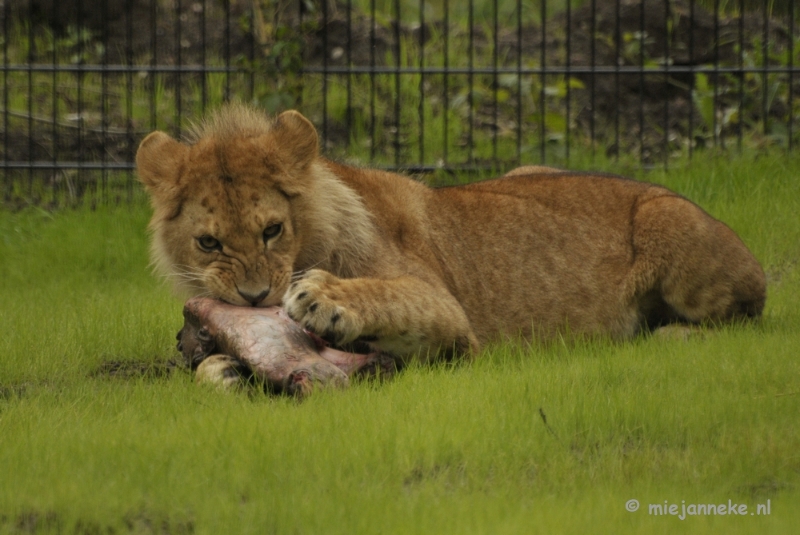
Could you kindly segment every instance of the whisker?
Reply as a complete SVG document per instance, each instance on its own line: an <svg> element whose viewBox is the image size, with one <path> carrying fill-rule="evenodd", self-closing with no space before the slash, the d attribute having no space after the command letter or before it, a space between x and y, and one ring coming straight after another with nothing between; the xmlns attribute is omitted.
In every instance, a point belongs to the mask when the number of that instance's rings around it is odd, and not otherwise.
<svg viewBox="0 0 800 535"><path fill-rule="evenodd" d="M171 273L162 275L162 278L169 279L173 279L191 281L202 281L202 279L196 275L187 273Z"/></svg>
<svg viewBox="0 0 800 535"><path fill-rule="evenodd" d="M291 278L292 282L294 282L305 276L307 272L315 268L327 260L328 259L323 259L311 265L304 269L293 272Z"/></svg>
<svg viewBox="0 0 800 535"><path fill-rule="evenodd" d="M166 273L162 273L161 276L166 279L171 279L197 281L201 281L203 276L203 270L191 266L177 265L172 267L172 271Z"/></svg>
<svg viewBox="0 0 800 535"><path fill-rule="evenodd" d="M172 266L172 269L179 272L200 274L204 273L204 269L193 266L180 264Z"/></svg>

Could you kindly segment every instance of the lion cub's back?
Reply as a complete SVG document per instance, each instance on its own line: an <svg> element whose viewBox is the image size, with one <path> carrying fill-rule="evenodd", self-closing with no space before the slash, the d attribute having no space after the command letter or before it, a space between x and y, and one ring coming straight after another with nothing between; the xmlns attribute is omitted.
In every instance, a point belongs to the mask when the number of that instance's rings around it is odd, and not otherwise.
<svg viewBox="0 0 800 535"><path fill-rule="evenodd" d="M614 176L572 174L564 172L537 176L514 176L458 187L436 190L434 197L438 209L431 213L438 231L437 247L441 250L454 287L453 292L467 311L479 338L486 339L498 331L529 331L533 322L544 331L554 331L566 323L585 332L618 331L622 326L607 324L629 320L610 310L619 302L619 292L632 262L632 220L636 204L643 198L672 194L664 188Z"/></svg>

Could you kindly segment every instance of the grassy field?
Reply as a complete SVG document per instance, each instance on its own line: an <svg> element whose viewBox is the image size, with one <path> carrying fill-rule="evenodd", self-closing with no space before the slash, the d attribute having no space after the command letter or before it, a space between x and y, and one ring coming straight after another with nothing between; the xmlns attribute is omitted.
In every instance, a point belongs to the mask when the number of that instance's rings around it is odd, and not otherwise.
<svg viewBox="0 0 800 535"><path fill-rule="evenodd" d="M565 342L544 346L506 345L487 348L476 362L453 366L411 367L387 384L360 383L345 391L320 392L303 402L251 393L225 393L195 386L189 374L164 364L176 356L174 334L181 327L180 301L150 275L147 263L147 208L141 205L48 213L42 211L0 212L0 475L0 533L342 533L493 533L796 533L800 526L800 305L800 198L797 181L800 159L779 152L741 157L697 155L691 168L639 177L672 186L733 226L762 262L769 275L769 299L762 323L707 331L685 342L643 338L622 344ZM662 505L729 504L742 514L679 516L649 514L651 504ZM625 509L634 498L641 506L633 513Z"/></svg>

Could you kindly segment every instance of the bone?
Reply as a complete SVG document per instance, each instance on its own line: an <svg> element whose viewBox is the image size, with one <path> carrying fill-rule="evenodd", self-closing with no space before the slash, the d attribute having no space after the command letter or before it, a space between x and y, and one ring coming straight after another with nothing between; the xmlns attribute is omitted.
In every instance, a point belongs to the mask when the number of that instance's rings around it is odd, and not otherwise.
<svg viewBox="0 0 800 535"><path fill-rule="evenodd" d="M388 355L376 352L365 354L346 352L327 347L321 339L305 331L278 307L256 308L234 306L210 298L191 298L185 304L183 312L185 323L178 335L178 347L190 368L195 369L209 355L220 353L232 357L249 369L255 377L266 382L272 391L304 397L320 386L347 387L352 376L391 375L395 368L394 360Z"/></svg>

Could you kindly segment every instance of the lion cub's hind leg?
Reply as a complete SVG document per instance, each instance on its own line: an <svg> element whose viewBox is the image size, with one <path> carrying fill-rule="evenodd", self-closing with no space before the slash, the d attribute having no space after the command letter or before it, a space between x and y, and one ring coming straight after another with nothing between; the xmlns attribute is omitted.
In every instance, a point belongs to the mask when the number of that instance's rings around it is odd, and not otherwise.
<svg viewBox="0 0 800 535"><path fill-rule="evenodd" d="M634 261L629 280L629 294L638 304L644 320L650 328L678 321L692 323L729 321L741 318L758 318L763 310L766 294L766 280L761 266L737 235L729 228L687 200L676 195L662 194L640 202L634 215L633 228L633 245Z"/></svg>

